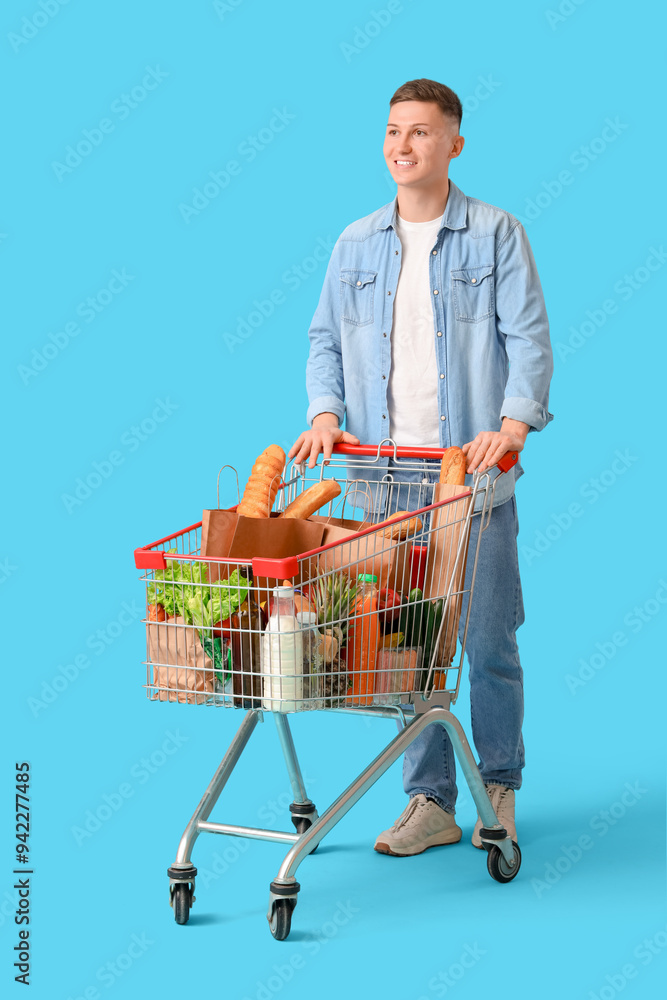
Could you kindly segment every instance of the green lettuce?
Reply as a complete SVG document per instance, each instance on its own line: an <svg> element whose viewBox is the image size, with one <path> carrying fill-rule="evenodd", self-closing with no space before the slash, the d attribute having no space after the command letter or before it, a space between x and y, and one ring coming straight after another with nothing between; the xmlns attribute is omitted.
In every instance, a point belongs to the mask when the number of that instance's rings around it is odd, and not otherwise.
<svg viewBox="0 0 667 1000"><path fill-rule="evenodd" d="M245 601L249 587L249 580L237 569L231 573L229 579L208 583L207 563L198 561L184 561L170 560L165 570L156 570L152 581L147 585L147 603L162 604L168 616L182 616L186 624L208 629L219 621L225 621ZM177 549L169 549L167 554L177 555Z"/></svg>

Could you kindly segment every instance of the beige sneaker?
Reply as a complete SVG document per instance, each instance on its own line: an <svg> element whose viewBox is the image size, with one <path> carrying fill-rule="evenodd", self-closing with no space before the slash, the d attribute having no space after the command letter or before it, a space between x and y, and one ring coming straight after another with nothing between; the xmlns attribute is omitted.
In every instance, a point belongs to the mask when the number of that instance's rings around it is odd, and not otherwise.
<svg viewBox="0 0 667 1000"><path fill-rule="evenodd" d="M490 784L485 786L491 802L493 806L500 824L504 826L512 840L518 843L515 822L515 794L514 789L495 784ZM483 845L479 834L482 824L479 816L472 835L472 843L475 848L483 849Z"/></svg>
<svg viewBox="0 0 667 1000"><path fill-rule="evenodd" d="M396 856L410 856L420 854L430 847L456 843L462 838L462 830L457 825L453 814L447 812L423 794L419 793L411 798L406 808L391 828L381 833L375 842L374 849L380 853Z"/></svg>

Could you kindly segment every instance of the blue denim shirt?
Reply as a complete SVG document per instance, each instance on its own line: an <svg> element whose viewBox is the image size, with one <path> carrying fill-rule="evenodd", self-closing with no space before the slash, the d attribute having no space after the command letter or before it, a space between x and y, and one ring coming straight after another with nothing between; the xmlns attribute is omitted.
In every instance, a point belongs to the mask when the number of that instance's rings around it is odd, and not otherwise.
<svg viewBox="0 0 667 1000"><path fill-rule="evenodd" d="M522 224L510 213L465 195L450 179L448 199L428 264L430 288L433 298L435 341L441 447L465 444L482 431L499 431L504 416L528 423L531 431L543 429L554 417L547 409L553 362L544 298L532 251ZM310 350L307 366L308 424L321 412L333 412L363 444L377 444L388 437L387 385L391 366L391 333L394 296L401 266L401 242L395 230L397 198L347 227L337 240L328 265L321 296L309 330ZM495 504L508 500L523 469L520 462L496 484ZM386 473L387 459L377 469L362 478L381 479ZM380 514L383 501L378 497L377 509Z"/></svg>

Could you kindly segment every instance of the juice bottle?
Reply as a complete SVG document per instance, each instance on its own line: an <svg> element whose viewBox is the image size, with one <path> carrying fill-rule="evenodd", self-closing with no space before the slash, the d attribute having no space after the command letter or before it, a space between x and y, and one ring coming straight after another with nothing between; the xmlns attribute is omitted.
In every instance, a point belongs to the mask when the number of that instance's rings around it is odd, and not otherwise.
<svg viewBox="0 0 667 1000"><path fill-rule="evenodd" d="M355 618L348 630L347 653L346 657L348 676L352 683L352 690L348 691L347 702L355 705L372 704L373 698L378 646L381 638L379 626L377 576L360 573L358 577L358 592L355 604Z"/></svg>

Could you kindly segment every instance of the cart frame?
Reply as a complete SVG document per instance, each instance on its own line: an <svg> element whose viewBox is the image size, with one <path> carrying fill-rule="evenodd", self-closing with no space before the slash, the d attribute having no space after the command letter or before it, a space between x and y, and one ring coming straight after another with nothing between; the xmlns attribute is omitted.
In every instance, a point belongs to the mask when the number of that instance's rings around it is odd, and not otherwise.
<svg viewBox="0 0 667 1000"><path fill-rule="evenodd" d="M286 712L272 711L294 799L289 808L296 832L281 831L209 821L210 816L230 776L239 761L258 723L264 721L265 710L257 707L248 710L182 834L174 863L168 868L169 898L177 923L186 924L194 898L197 870L191 859L200 832L289 844L290 848L270 886L267 917L273 937L283 941L288 935L300 888L295 876L302 862L419 735L430 725L442 725L449 736L483 826L480 833L490 875L499 882L510 882L519 871L522 854L496 816L462 726L450 709L458 694L481 538L490 521L495 485L488 473L475 473L467 517L472 518L476 496L483 490L485 494L480 514L480 527L474 557L468 603L455 690L429 690L435 659L431 662L424 694L399 705L353 705L318 710L394 718L402 728L390 743L379 753L320 816L306 790ZM336 446L336 455L367 456L377 461L381 456L438 459L444 454L442 449L403 449L383 442L378 446ZM200 525L195 525L134 552L138 568L153 569L165 566L164 545L179 535L196 530ZM255 572L279 575L273 566L276 560L252 560ZM498 464L503 473L518 460L517 452L509 452ZM447 601L451 598L454 574L448 584ZM459 547L467 537L464 531Z"/></svg>

